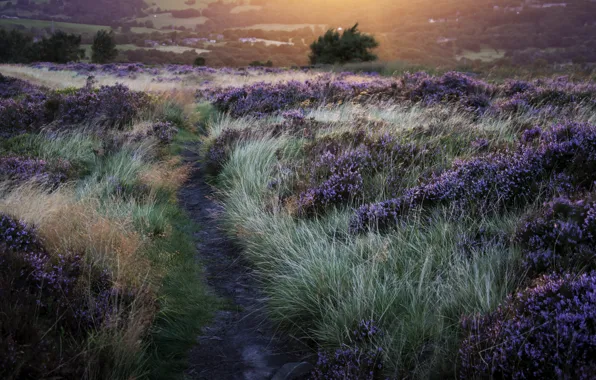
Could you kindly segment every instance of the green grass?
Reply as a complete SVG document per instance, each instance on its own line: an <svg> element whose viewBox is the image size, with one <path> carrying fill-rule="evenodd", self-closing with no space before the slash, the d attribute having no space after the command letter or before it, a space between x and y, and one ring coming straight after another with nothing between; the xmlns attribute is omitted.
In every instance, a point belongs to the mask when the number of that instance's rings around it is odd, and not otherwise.
<svg viewBox="0 0 596 380"><path fill-rule="evenodd" d="M156 29L159 29L173 25L178 27L181 26L194 29L198 25L202 25L207 21L207 17L181 18L172 17L171 13L159 13L161 14L151 15L141 18L137 18L136 21L142 22L151 21Z"/></svg>
<svg viewBox="0 0 596 380"><path fill-rule="evenodd" d="M495 49L488 47L483 47L479 52L472 51L464 51L463 53L456 56L456 60L464 59L468 59L473 61L478 60L485 62L489 62L497 60L505 57L505 50L500 50L496 51Z"/></svg>
<svg viewBox="0 0 596 380"><path fill-rule="evenodd" d="M109 26L82 24L63 22L55 22L54 26L56 30L62 30L68 33L77 33L91 35L96 33L100 30L111 30ZM0 19L0 27L23 25L27 28L52 28L52 22L44 20L24 19Z"/></svg>
<svg viewBox="0 0 596 380"><path fill-rule="evenodd" d="M260 119L234 119L227 116L215 117L210 126L210 140L226 129L251 129L251 136L232 145L232 151L221 171L213 180L225 209L224 223L227 230L244 248L265 288L270 314L282 327L307 341L314 341L323 348L333 350L350 341L350 329L362 320L374 319L385 333L373 343L383 348L389 378L445 378L454 376L458 349L462 336L460 316L492 311L525 279L519 267L520 253L514 244L484 243L468 255L463 255L459 244L462 236L474 236L480 230L512 237L521 218L545 200L536 199L534 204L495 215L469 216L454 221L450 207L438 207L427 212L415 211L396 229L386 233L371 232L356 237L349 232L349 221L361 201L334 208L310 218L297 216L288 197L295 187L307 180L313 157L304 155L303 146L325 139L338 141L355 128L354 121L360 118L385 122L379 126L359 124L360 128L379 137L387 133L402 141L423 145L432 151L435 146L441 153L407 167L399 181L399 190L417 185L422 173L437 172L451 166L455 159L463 159L478 155L470 143L480 137L487 138L491 150L506 149L516 141L519 125L546 125L554 121L523 115L502 119L487 117L476 119L450 107L430 108L372 104L363 106L351 105L311 110L306 116L328 124L327 128L317 131L314 140L285 136L274 138L262 137L258 128L279 122L278 118ZM367 202L381 201L391 197L386 187L388 172L379 167L377 174L364 178ZM590 111L576 114L578 120L591 120ZM355 148L348 137L342 151ZM273 190L267 185L274 179L282 181Z"/></svg>

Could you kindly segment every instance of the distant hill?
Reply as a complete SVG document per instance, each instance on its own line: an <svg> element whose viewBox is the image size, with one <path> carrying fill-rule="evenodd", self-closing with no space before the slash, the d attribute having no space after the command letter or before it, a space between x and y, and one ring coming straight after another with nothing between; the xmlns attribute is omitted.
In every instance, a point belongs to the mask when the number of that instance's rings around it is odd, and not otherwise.
<svg viewBox="0 0 596 380"><path fill-rule="evenodd" d="M378 53L383 60L402 60L435 64L493 62L502 64L579 63L596 63L596 0L324 0L218 0L51 0L47 1L19 0L15 2L0 1L0 17L12 18L11 24L17 23L14 18L63 21L76 23L111 26L116 29L123 27L124 33L135 27L134 32L150 35L151 31L170 32L175 30L187 38L206 37L211 41L213 36L224 35L227 48L247 46L246 39L253 38L250 46L254 47L254 38L274 43L278 49L269 51L270 56L298 56L307 53L309 43L326 28L345 27L359 21L362 30L376 35L381 43ZM283 62L301 64L306 61L294 58ZM223 46L221 37L214 50ZM202 45L192 47L209 49ZM135 43L129 39L122 43Z"/></svg>

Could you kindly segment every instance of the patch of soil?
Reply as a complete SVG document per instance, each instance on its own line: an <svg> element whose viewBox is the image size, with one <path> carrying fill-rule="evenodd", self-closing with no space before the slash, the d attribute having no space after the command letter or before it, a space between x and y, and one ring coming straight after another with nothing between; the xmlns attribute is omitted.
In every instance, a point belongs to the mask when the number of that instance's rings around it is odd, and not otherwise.
<svg viewBox="0 0 596 380"><path fill-rule="evenodd" d="M183 155L185 161L194 165L193 175L179 193L179 202L195 222L199 224L201 230L196 234L197 250L197 258L203 265L207 284L214 293L221 298L229 301L230 306L217 312L211 325L204 327L202 335L197 337L197 344L190 352L190 366L186 373L186 378L193 379L225 380L230 379L254 380L271 379L285 364L300 362L313 355L307 349L279 332L267 317L265 309L265 296L259 289L258 284L249 265L242 256L241 250L232 243L219 226L218 219L222 212L222 207L214 201L211 187L205 182L204 173L198 154L188 150Z"/></svg>

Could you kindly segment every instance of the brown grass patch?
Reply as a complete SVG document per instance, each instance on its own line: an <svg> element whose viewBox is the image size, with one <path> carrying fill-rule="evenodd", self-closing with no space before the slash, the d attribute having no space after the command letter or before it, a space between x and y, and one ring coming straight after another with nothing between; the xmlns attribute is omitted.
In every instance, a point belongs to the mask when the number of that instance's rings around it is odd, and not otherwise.
<svg viewBox="0 0 596 380"><path fill-rule="evenodd" d="M142 183L154 189L164 189L168 191L174 192L187 181L192 171L192 165L182 165L180 158L173 158L168 161L156 163L141 171L139 178Z"/></svg>

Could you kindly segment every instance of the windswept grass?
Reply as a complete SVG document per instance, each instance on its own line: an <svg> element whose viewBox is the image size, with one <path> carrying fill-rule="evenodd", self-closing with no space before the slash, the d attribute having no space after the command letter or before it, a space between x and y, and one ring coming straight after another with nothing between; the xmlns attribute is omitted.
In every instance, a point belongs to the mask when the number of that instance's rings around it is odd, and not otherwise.
<svg viewBox="0 0 596 380"><path fill-rule="evenodd" d="M186 141L196 140L196 130L190 123L201 118L192 104L194 99L179 92L166 96L152 95L152 107L139 113L139 119L119 130L109 130L98 133L94 124L85 122L63 130L53 124L37 133L17 135L0 141L0 155L12 157L32 157L48 163L68 162L67 180L56 186L49 187L39 181L16 183L8 178L0 188L0 213L34 228L34 232L57 269L77 259L81 270L59 269L76 279L76 287L68 298L73 314L65 313L67 317L79 322L81 315L90 315L90 326L82 330L64 328L69 320L65 317L46 315L45 309L40 309L19 320L13 313L35 305L0 305L1 311L13 319L11 330L5 331L4 320L0 319L0 351L14 344L21 350L8 364L18 366L6 373L0 366L0 377L21 379L24 370L44 378L51 375L92 379L181 378L186 367L187 353L202 325L207 322L217 303L204 287L199 264L195 260L196 249L192 235L197 228L177 205L177 191L188 179L190 168L177 155ZM151 129L156 120L169 121L180 130L170 143L151 136ZM23 341L23 335L12 336L28 330L31 342ZM39 329L47 329L38 342L34 333ZM61 350L54 349L57 342L64 346Z"/></svg>
<svg viewBox="0 0 596 380"><path fill-rule="evenodd" d="M524 130L537 125L546 126L565 119L570 112L526 112L477 115L453 106L438 105L428 106L390 102L351 103L325 105L305 110L297 122L275 114L260 118L220 115L212 119L204 150L206 158L218 157L221 166L212 179L225 208L224 222L228 233L243 246L265 288L271 317L294 335L308 342L314 342L324 351L344 350L364 343L352 332L361 321L372 321L384 334L371 335L367 344L383 353L383 378L452 378L458 371L458 352L463 338L462 317L493 312L506 300L507 296L526 283L520 248L511 241L525 216L536 211L548 197L542 193L523 207L510 207L498 213L463 213L455 204L444 204L431 209L415 208L393 228L383 231L372 229L362 234L354 234L350 227L355 211L363 202L380 202L406 191L461 162L494 153L514 151ZM331 168L327 178L320 174L329 160L341 161L365 152L376 153L381 141L394 141L419 147L420 159L383 165L362 173L362 194L345 197L310 214L300 210L308 184L344 174L342 165ZM590 104L576 106L572 113L575 121L594 123L594 114ZM345 166L355 172L361 163L355 159ZM338 186L325 188L331 195L342 188ZM396 162L389 155L380 162Z"/></svg>

